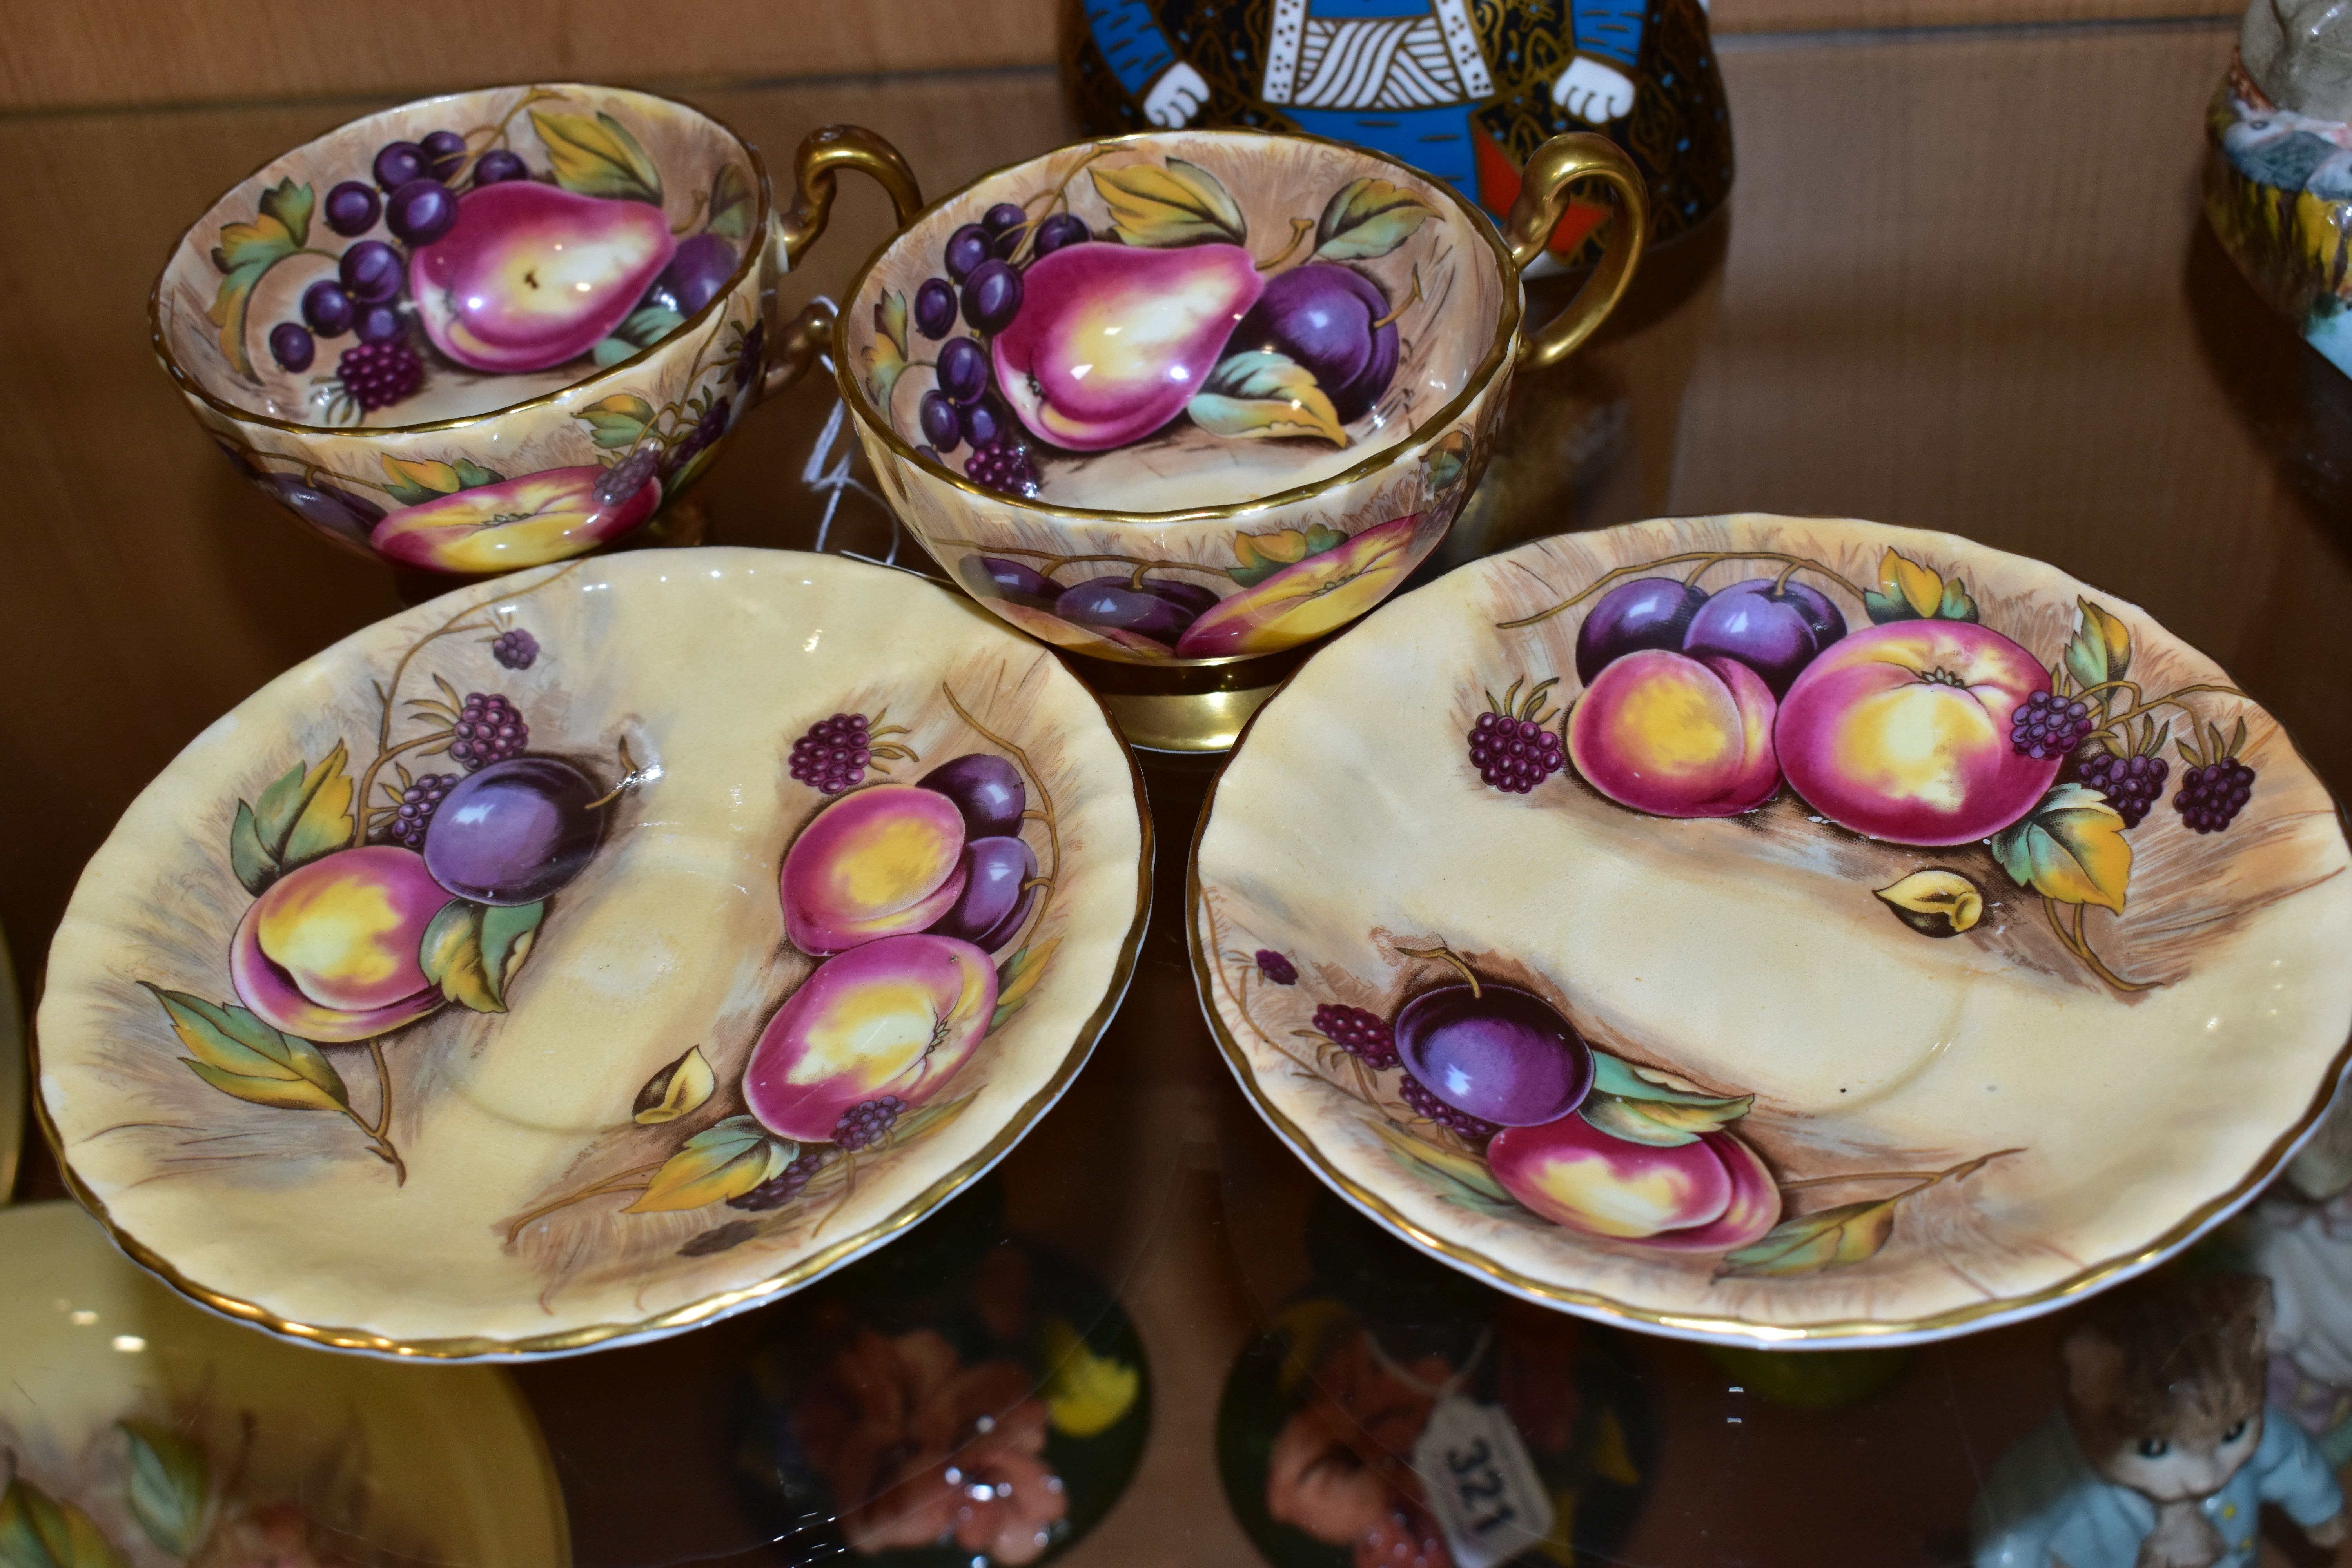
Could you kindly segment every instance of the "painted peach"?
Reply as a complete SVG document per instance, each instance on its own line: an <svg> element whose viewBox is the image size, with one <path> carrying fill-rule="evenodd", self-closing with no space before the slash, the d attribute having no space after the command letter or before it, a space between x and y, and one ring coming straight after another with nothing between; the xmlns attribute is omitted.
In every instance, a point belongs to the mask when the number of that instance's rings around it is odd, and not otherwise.
<svg viewBox="0 0 2352 1568"><path fill-rule="evenodd" d="M1874 626L1850 635L1822 653L1791 685L1775 723L1775 746L1792 788L1821 815L1857 833L1894 842L1924 846L1955 845L1986 838L2021 817L2049 789L2063 759L2035 760L2020 754L2011 743L2011 715L2035 692L2050 689L2049 674L2028 650L2003 635L1971 622L1913 619Z"/></svg>
<svg viewBox="0 0 2352 1568"><path fill-rule="evenodd" d="M404 847L379 845L343 849L288 872L268 887L247 910L231 939L231 982L242 1004L272 1026L297 1037L322 1043L348 1043L383 1035L433 1011L445 998L421 970L419 948L425 927L452 897L427 872L422 857Z"/></svg>
<svg viewBox="0 0 2352 1568"><path fill-rule="evenodd" d="M611 469L589 466L552 469L454 493L389 513L374 525L370 542L378 553L397 563L451 573L501 573L572 557L627 534L651 516L663 496L660 479L650 476L632 493L608 502L597 493Z"/></svg>
<svg viewBox="0 0 2352 1568"><path fill-rule="evenodd" d="M885 784L850 794L823 809L794 840L782 862L780 887L788 936L801 951L821 956L929 927L952 909L964 886L964 823L956 806L945 795L908 784Z"/></svg>
<svg viewBox="0 0 2352 1568"><path fill-rule="evenodd" d="M1506 1129L1489 1146L1487 1156L1496 1179L1522 1204L1546 1219L1580 1233L1680 1250L1732 1250L1761 1237L1780 1217L1780 1196L1763 1163L1748 1145L1728 1131L1712 1131L1685 1145L1662 1146L1633 1142L1600 1131L1578 1114L1538 1127Z"/></svg>
<svg viewBox="0 0 2352 1568"><path fill-rule="evenodd" d="M1771 796L1780 779L1772 736L1775 703L1768 685L1746 665L1720 656L1697 658L1655 647L1624 655L1601 669L1570 710L1567 747L1579 773L1598 791L1624 805L1669 817L1733 816L1751 809Z"/></svg>
<svg viewBox="0 0 2352 1568"><path fill-rule="evenodd" d="M1184 631L1174 650L1183 659L1270 653L1314 639L1365 614L1387 596L1418 560L1412 547L1422 514L1416 513L1370 528L1333 549L1298 562L1211 607Z"/></svg>
<svg viewBox="0 0 2352 1568"><path fill-rule="evenodd" d="M958 1070L986 1034L996 1006L999 977L988 955L969 942L915 933L871 942L823 963L771 1020L753 1048L742 1081L748 1107L761 1124L782 1136L803 1141L830 1141L841 1116L866 1101L891 1094L908 1106L923 1103Z"/></svg>

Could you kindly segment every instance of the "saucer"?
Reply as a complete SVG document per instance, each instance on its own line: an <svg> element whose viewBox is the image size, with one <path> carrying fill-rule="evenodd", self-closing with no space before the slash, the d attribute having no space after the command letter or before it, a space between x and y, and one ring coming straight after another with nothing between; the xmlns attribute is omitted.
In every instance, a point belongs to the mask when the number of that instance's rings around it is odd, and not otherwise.
<svg viewBox="0 0 2352 1568"><path fill-rule="evenodd" d="M1927 1341L2045 1311L2154 1265L2242 1205L2312 1129L2344 1068L2352 1026L2352 862L2335 804L2270 714L2147 615L2042 564L1944 535L1855 521L1743 515L1649 522L1543 541L1466 567L1391 605L1309 660L1257 715L1213 792L1194 847L1189 914L1200 995L1230 1066L1273 1129L1335 1189L1421 1249L1530 1300L1685 1338L1795 1345Z"/></svg>
<svg viewBox="0 0 2352 1568"><path fill-rule="evenodd" d="M56 1201L0 1212L0 1255L10 1258L0 1313L0 1486L37 1521L47 1503L75 1526L73 1563L380 1561L378 1553L464 1568L559 1568L571 1561L565 1505L538 1426L509 1376L494 1368L425 1370L305 1353L192 1308L124 1261L84 1212Z"/></svg>
<svg viewBox="0 0 2352 1568"><path fill-rule="evenodd" d="M1052 656L961 597L904 573L801 552L708 549L586 560L447 595L358 633L273 682L198 738L135 803L84 875L51 951L36 1047L39 1109L70 1184L135 1258L202 1302L285 1333L337 1347L434 1358L541 1355L675 1331L782 1295L889 1239L994 1163L1067 1087L1124 991L1148 909L1149 848L1139 777L1098 704Z"/></svg>

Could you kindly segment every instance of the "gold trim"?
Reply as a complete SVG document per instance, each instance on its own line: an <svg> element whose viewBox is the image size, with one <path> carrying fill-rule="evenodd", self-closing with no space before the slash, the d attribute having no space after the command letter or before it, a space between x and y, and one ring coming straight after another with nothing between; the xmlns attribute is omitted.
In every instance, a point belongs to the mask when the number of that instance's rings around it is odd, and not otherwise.
<svg viewBox="0 0 2352 1568"><path fill-rule="evenodd" d="M1382 153L1318 136L1233 129L1207 129L1180 132L1147 132L1083 142L992 169L925 206L873 252L843 294L845 317L855 309L875 268L908 232L984 183L1081 147L1116 148L1181 135L1272 142L1304 142L1327 146L1400 172L1417 186L1437 190L1470 220L1471 231L1488 244L1506 289L1494 343L1457 395L1401 440L1379 448L1361 461L1328 479L1244 501L1178 511L1129 513L1062 506L1026 497L1014 503L1000 492L985 489L938 462L924 459L869 404L836 326L834 359L840 395L856 416L882 440L898 459L985 504L1076 524L1147 525L1219 521L1301 504L1329 491L1357 483L1394 464L1408 460L1442 437L1512 363L1511 350L1525 311L1525 291L1518 269L1492 219L1451 187Z"/></svg>
<svg viewBox="0 0 2352 1568"><path fill-rule="evenodd" d="M663 338L624 360L547 393L478 414L413 425L332 426L289 421L237 407L215 396L173 356L160 323L162 295L178 252L229 193L225 190L174 241L151 289L148 312L152 348L182 394L241 424L308 437L332 436L363 439L459 429L569 398L679 343L730 302L742 282L759 268L765 257L773 196L767 167L759 150L730 125L699 108L639 89L579 82L533 83L522 88L620 95L660 104L707 121L729 137L749 158L757 179L758 206L741 260L718 293ZM448 101L515 89L509 86L434 95L357 117L272 156L230 187L231 191L325 139L383 117Z"/></svg>
<svg viewBox="0 0 2352 1568"><path fill-rule="evenodd" d="M1379 1195L1341 1173L1300 1127L1273 1104L1217 1006L1202 943L1200 851L1225 773L1244 753L1250 731L1277 705L1287 688L1311 662L1338 646L1338 639L1310 656L1250 718L1205 794L1186 864L1186 942L1202 1010L1223 1056L1251 1104L1279 1137L1323 1182L1425 1254L1515 1294L1602 1321L1695 1339L1751 1342L1762 1348L1852 1348L1846 1342L1938 1340L1987 1318L2007 1322L2041 1315L2157 1265L2255 1197L2326 1110L2352 1057L2352 1037L2339 1048L2305 1114L2273 1142L2238 1184L2205 1203L2137 1250L2090 1265L2042 1289L1906 1321L1843 1319L1788 1325L1756 1322L1737 1317L1633 1307L1592 1291L1547 1283L1422 1229ZM2352 821L2274 714L2263 708L2290 752L2334 802L2339 830L2352 838ZM1998 554L1990 547L1962 540L1973 549ZM1456 572L1485 564L1473 561Z"/></svg>
<svg viewBox="0 0 2352 1568"><path fill-rule="evenodd" d="M1079 1028L1054 1077L1013 1113L983 1148L884 1219L758 1282L720 1292L635 1322L597 1324L512 1341L482 1336L400 1341L354 1328L302 1324L194 1282L124 1229L76 1173L45 1100L37 1030L28 1033L35 1115L67 1187L127 1255L184 1295L215 1310L291 1338L338 1349L437 1361L554 1356L583 1351L614 1340L686 1330L783 1296L807 1284L926 1216L995 1164L1059 1099L1088 1059L1129 990L1149 922L1155 880L1152 819L1143 773L1112 715L1095 699L1107 728L1128 763L1140 837L1136 913L1118 951L1104 999ZM1050 647L1022 637L1057 667ZM961 601L951 590L933 584L939 593Z"/></svg>

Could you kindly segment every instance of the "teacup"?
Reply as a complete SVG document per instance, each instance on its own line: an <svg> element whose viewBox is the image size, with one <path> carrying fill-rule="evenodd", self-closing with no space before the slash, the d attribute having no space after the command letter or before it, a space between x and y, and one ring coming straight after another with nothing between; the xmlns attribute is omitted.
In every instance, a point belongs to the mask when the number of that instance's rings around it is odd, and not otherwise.
<svg viewBox="0 0 2352 1568"><path fill-rule="evenodd" d="M858 168L884 184L904 222L921 204L911 172L881 140L850 126L817 131L798 150L794 206L776 212L761 154L720 121L682 104L629 89L570 84L496 88L430 99L354 121L275 160L226 194L183 237L150 299L154 347L205 428L248 477L329 540L404 567L466 574L511 571L579 554L644 529L701 477L747 406L803 374L824 346L830 306L776 321L775 281L824 230L838 168Z"/></svg>
<svg viewBox="0 0 2352 1568"><path fill-rule="evenodd" d="M940 564L999 615L1066 651L1182 675L1171 683L1104 668L1099 685L1139 744L1218 750L1268 682L1221 668L1296 648L1368 612L1394 588L1444 536L1483 470L1517 366L1556 363L1589 336L1624 292L1646 234L1644 188L1633 163L1602 137L1566 134L1538 150L1506 234L1454 189L1377 152L1310 137L1234 130L1152 132L1074 145L985 175L921 212L866 264L835 331L837 380L885 494ZM1538 333L1524 334L1520 270L1541 256L1576 182L1608 185L1618 203L1602 260L1572 304Z"/></svg>

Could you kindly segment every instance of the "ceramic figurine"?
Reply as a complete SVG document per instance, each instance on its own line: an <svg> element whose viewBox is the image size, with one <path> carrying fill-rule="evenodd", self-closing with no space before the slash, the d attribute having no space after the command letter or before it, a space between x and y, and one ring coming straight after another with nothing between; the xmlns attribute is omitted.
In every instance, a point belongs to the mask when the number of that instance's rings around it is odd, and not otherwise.
<svg viewBox="0 0 2352 1568"><path fill-rule="evenodd" d="M2325 0L2250 0L2242 23L2239 51L2208 110L2209 149L2204 183L2205 214L2226 251L2250 283L2338 369L2352 374L2352 279L2347 278L2345 236L2352 230L2352 19Z"/></svg>
<svg viewBox="0 0 2352 1568"><path fill-rule="evenodd" d="M2271 1341L2270 1404L2294 1419L2315 1439L2332 1466L2352 1461L2352 1119L2337 1107L2265 1195L2224 1234L2246 1268L2270 1278L2275 1310Z"/></svg>
<svg viewBox="0 0 2352 1568"><path fill-rule="evenodd" d="M1638 258L1646 207L1639 174L1622 152L1596 135L1567 135L1544 144L1506 236L1453 188L1377 153L1268 132L1160 132L1066 148L991 174L933 205L880 251L847 290L834 361L881 492L940 565L997 615L1059 647L1107 662L1194 671L1284 652L1343 626L1385 597L1441 540L1483 470L1513 373L1570 354L1615 306ZM1520 271L1540 253L1580 180L1605 184L1620 204L1605 261L1567 310L1538 331L1526 327ZM1237 721L1230 707L1173 734L1112 689L1105 696L1138 743L1211 750L1230 744Z"/></svg>
<svg viewBox="0 0 2352 1568"><path fill-rule="evenodd" d="M1744 513L1559 535L1465 567L1391 602L1307 662L1261 712L1212 791L1196 840L1187 916L1202 1010L1244 1092L1325 1182L1463 1269L1560 1308L1746 1345L1898 1346L2036 1311L2189 1244L2219 1207L2249 1201L2336 1080L2352 1037L2352 854L2326 791L2267 715L2210 661L2138 611L2045 565L1936 532Z"/></svg>
<svg viewBox="0 0 2352 1568"><path fill-rule="evenodd" d="M799 149L793 206L775 211L761 154L725 126L685 105L626 89L569 85L497 88L436 98L356 120L279 157L222 197L182 238L150 300L154 348L199 423L244 476L331 542L408 569L465 575L508 572L571 557L661 526L752 404L805 373L830 331L831 305L819 302L789 322L775 310L775 280L823 232L837 169L858 168L886 185L903 219L922 205L912 174L886 142L851 126L820 130Z"/></svg>
<svg viewBox="0 0 2352 1568"><path fill-rule="evenodd" d="M1652 240L1682 234L1722 204L1732 180L1731 135L1721 79L1711 47L1705 0L1514 0L1483 5L1459 0L1072 0L1065 13L1064 73L1085 130L1096 135L1206 125L1292 130L1377 148L1444 181L1501 219L1512 208L1527 160L1547 137L1575 128L1606 132L1633 157L1653 194ZM1552 238L1554 256L1570 266L1591 262L1600 253L1592 236L1606 209L1580 204Z"/></svg>
<svg viewBox="0 0 2352 1568"><path fill-rule="evenodd" d="M2063 1341L2065 1383L2061 1413L2003 1456L1979 1502L1971 1526L1978 1568L2252 1568L2261 1506L2277 1504L2317 1545L2332 1546L2345 1536L2344 1496L2327 1463L2299 1426L2264 1408L2265 1353L2273 1317L2269 1285L2252 1276L2218 1274L2127 1289L2093 1310Z"/></svg>

